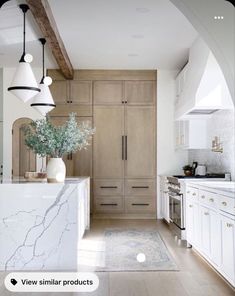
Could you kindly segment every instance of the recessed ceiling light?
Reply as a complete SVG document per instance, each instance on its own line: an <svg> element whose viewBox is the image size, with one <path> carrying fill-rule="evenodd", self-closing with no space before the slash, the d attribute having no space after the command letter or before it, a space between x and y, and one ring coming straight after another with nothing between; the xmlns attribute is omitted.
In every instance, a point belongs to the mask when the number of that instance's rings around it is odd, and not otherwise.
<svg viewBox="0 0 235 296"><path fill-rule="evenodd" d="M148 8L144 7L140 7L136 8L136 11L140 13L148 13L150 10Z"/></svg>
<svg viewBox="0 0 235 296"><path fill-rule="evenodd" d="M139 55L135 53L131 53L127 55L130 57L137 57Z"/></svg>
<svg viewBox="0 0 235 296"><path fill-rule="evenodd" d="M132 35L132 38L139 39L143 39L144 37L144 35L140 34L136 34Z"/></svg>

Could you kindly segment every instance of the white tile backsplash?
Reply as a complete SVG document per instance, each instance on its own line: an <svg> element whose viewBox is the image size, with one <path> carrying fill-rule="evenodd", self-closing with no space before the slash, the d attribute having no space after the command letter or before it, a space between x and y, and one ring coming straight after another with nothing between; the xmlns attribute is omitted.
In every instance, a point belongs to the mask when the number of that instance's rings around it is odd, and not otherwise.
<svg viewBox="0 0 235 296"><path fill-rule="evenodd" d="M232 176L232 180L235 180L235 146L234 137L235 131L234 110L222 110L215 113L208 121L208 139L210 143L215 136L219 136L221 141L223 144L223 153L213 152L210 150L189 150L189 161L191 164L194 160L201 164L206 164L207 168L207 172L213 172L217 173L222 172L230 172Z"/></svg>

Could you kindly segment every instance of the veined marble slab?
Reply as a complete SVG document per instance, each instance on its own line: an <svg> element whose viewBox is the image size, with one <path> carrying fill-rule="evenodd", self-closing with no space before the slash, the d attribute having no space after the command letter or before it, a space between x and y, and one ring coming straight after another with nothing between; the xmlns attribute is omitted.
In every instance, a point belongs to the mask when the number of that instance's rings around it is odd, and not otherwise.
<svg viewBox="0 0 235 296"><path fill-rule="evenodd" d="M15 184L0 184L0 270L12 271L17 270L67 270L71 271L77 269L77 254L78 244L85 231L89 227L90 207L90 182L89 178L80 178L69 180L64 184L30 183Z"/></svg>

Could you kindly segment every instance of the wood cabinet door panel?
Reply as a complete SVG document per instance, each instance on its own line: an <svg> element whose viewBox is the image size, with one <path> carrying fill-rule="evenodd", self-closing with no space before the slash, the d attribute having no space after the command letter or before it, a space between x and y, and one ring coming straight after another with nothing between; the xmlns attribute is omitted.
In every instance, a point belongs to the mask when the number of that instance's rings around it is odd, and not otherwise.
<svg viewBox="0 0 235 296"><path fill-rule="evenodd" d="M74 104L91 104L92 102L92 82L90 81L80 81L72 80L74 81L70 81L70 99L73 105Z"/></svg>
<svg viewBox="0 0 235 296"><path fill-rule="evenodd" d="M93 89L94 95L93 93L94 100L94 104L97 105L101 104L106 105L121 105L123 100L123 82L121 81L95 81L93 85Z"/></svg>
<svg viewBox="0 0 235 296"><path fill-rule="evenodd" d="M66 80L62 81L64 80L58 81L60 80L55 80L50 86L50 90L55 103L58 104L64 104L68 102L69 101L68 94L68 83Z"/></svg>
<svg viewBox="0 0 235 296"><path fill-rule="evenodd" d="M126 150L125 173L126 178L153 178L155 175L155 110L153 107L143 106L135 106L129 107L128 105L125 109L125 133L127 137L126 140Z"/></svg>
<svg viewBox="0 0 235 296"><path fill-rule="evenodd" d="M123 173L124 165L122 143L123 143L124 123L124 107L100 107L94 107L94 124L96 131L94 137L94 163L93 161L94 167L94 178L123 178Z"/></svg>
<svg viewBox="0 0 235 296"><path fill-rule="evenodd" d="M155 81L125 81L125 101L126 99L128 105L154 105L155 101L156 93L156 85Z"/></svg>

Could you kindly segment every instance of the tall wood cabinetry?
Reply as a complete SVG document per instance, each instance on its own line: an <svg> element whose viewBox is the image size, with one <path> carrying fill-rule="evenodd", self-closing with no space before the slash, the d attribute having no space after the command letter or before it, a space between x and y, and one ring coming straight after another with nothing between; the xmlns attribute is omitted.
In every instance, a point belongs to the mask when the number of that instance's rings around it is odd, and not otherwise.
<svg viewBox="0 0 235 296"><path fill-rule="evenodd" d="M156 153L155 138L155 129L156 73L152 72L153 80L141 80L137 78L124 80L116 80L114 79L95 81L93 85L93 118L96 129L93 146L93 166L94 188L94 213L96 217L155 217L156 210L155 181L156 172L155 157Z"/></svg>
<svg viewBox="0 0 235 296"><path fill-rule="evenodd" d="M156 146L155 142L156 124L156 71L77 70L73 81L65 81L58 71L50 69L48 74L54 78L51 90L57 106L50 114L55 124L62 124L70 112L76 112L78 120L87 121L96 128L92 146L87 149L65 157L67 176L76 176L87 175L92 177L93 191L93 213L96 217L123 218L156 217L156 191L155 187L156 169Z"/></svg>

